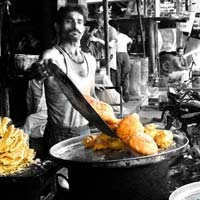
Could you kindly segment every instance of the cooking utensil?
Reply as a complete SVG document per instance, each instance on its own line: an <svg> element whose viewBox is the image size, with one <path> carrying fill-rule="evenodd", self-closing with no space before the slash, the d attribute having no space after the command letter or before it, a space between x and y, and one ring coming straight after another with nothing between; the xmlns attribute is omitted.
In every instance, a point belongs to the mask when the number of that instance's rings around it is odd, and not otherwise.
<svg viewBox="0 0 200 200"><path fill-rule="evenodd" d="M70 102L74 107L76 109L90 122L100 130L104 133L110 136L115 136L115 134L108 126L105 122L92 107L87 101L81 93L74 84L68 77L56 64L52 63L49 67L50 73L53 74L62 91Z"/></svg>
<svg viewBox="0 0 200 200"><path fill-rule="evenodd" d="M125 149L121 151L103 150L99 151L95 151L92 149L85 149L82 143L83 136L81 136L69 139L56 144L50 149L50 154L55 160L55 161L64 166L68 167L69 171L69 182L70 188L74 196L81 193L82 196L90 200L94 199L104 199L106 194L107 196L111 196L115 199L124 200L124 198L128 200L134 199L141 200L147 199L150 200L155 200L166 199L169 197L168 176L168 165L169 159L182 155L187 149L188 140L185 136L177 134L174 130L174 141L175 145L154 155L146 156L139 155L129 149Z"/></svg>
<svg viewBox="0 0 200 200"><path fill-rule="evenodd" d="M172 193L169 198L169 200L196 200L194 199L198 200L200 196L200 182L193 182L195 183L190 183L183 186L177 189L173 192Z"/></svg>
<svg viewBox="0 0 200 200"><path fill-rule="evenodd" d="M130 149L126 149L122 151L118 151L104 150L95 152L93 149L85 149L82 143L83 136L81 136L69 139L56 144L50 150L50 154L53 158L59 162L63 163L65 165L75 165L93 167L109 167L107 168L117 167L128 168L133 166L150 164L160 162L167 159L180 155L185 152L188 146L188 139L182 135L174 134L174 139L175 145L172 145L169 149L163 150L156 154L147 156L143 156L131 151Z"/></svg>

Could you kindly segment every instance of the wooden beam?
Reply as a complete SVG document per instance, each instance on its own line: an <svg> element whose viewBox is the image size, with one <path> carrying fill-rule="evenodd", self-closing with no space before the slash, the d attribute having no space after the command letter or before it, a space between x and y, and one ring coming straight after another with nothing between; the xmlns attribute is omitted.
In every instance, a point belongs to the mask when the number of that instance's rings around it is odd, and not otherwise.
<svg viewBox="0 0 200 200"><path fill-rule="evenodd" d="M155 0L155 17L160 17L160 0Z"/></svg>
<svg viewBox="0 0 200 200"><path fill-rule="evenodd" d="M150 74L154 73L155 69L155 56L156 58L155 53L155 34L154 32L155 28L154 30L155 21L151 19L148 20L149 24L149 31L148 29L149 33L148 31L149 38L148 39L149 41L148 48L149 62L150 66L149 67L149 72Z"/></svg>
<svg viewBox="0 0 200 200"><path fill-rule="evenodd" d="M104 16L104 26L105 42L105 51L106 71L108 76L110 76L110 69L108 64L109 60L109 37L108 22L108 0L103 0L103 4Z"/></svg>
<svg viewBox="0 0 200 200"><path fill-rule="evenodd" d="M138 0L136 0L137 6L137 11L139 20L139 24L141 37L143 49L143 57L146 57L145 42L144 36L144 32L141 18L140 11L139 6L140 8L140 1Z"/></svg>

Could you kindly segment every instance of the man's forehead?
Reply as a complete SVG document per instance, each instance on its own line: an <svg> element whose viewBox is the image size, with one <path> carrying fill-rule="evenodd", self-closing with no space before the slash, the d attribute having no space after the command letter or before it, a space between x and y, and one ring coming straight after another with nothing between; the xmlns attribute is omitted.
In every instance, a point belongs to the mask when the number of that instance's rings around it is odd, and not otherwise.
<svg viewBox="0 0 200 200"><path fill-rule="evenodd" d="M80 13L76 11L72 11L68 13L67 13L65 18L75 18L84 19L83 15Z"/></svg>

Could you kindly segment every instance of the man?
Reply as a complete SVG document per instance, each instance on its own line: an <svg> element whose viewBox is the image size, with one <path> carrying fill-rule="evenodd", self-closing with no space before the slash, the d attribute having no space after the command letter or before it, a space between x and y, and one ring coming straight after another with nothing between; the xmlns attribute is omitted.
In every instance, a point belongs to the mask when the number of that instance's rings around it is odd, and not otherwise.
<svg viewBox="0 0 200 200"><path fill-rule="evenodd" d="M27 106L28 116L26 119L23 129L25 133L29 134L31 138L39 138L43 137L44 130L47 122L47 109L45 97L44 90L43 80L39 80L33 79L29 81L27 90L26 95L26 100Z"/></svg>
<svg viewBox="0 0 200 200"><path fill-rule="evenodd" d="M169 72L168 76L170 81L179 81L181 85L184 85L187 80L188 82L189 78L189 70L188 72L189 67L188 67L186 59L183 57L184 51L183 47L178 47L177 50L177 55L173 57L172 62L171 60L171 65L169 67Z"/></svg>
<svg viewBox="0 0 200 200"><path fill-rule="evenodd" d="M58 12L55 24L55 28L59 39L59 43L50 49L46 50L42 56L42 58L37 64L37 70L41 77L46 77L44 81L44 86L48 115L48 119L44 134L44 141L47 146L46 151L54 144L66 139L76 136L89 133L88 121L75 109L73 107L60 88L54 77L48 74L48 66L53 63L63 70L80 91L83 95L94 95L95 79L96 61L93 56L82 52L80 48L80 41L85 29L85 25L87 18L87 10L84 6L76 4L72 5L69 4L65 7L61 7Z"/></svg>
<svg viewBox="0 0 200 200"><path fill-rule="evenodd" d="M128 53L128 44L130 44L132 43L132 39L125 34L120 32L118 32L118 36L117 51L117 70L120 77L118 78L120 78L119 82L120 82L123 89L123 98L125 102L129 101L129 73L131 69L130 60Z"/></svg>
<svg viewBox="0 0 200 200"><path fill-rule="evenodd" d="M97 60L98 61L100 61L100 67L105 67L105 45L104 26L104 19L103 12L99 12L98 14L97 12L97 17L96 19L98 24L98 28L92 31L91 38L90 36L90 41L93 42L94 46L95 46L96 52L93 54ZM109 49L109 60L108 65L110 69L111 80L114 86L118 85L117 84L117 71L116 54L117 36L117 32L115 28L109 25L108 26L108 34L109 45L108 43Z"/></svg>
<svg viewBox="0 0 200 200"><path fill-rule="evenodd" d="M71 80L83 95L90 95L94 96L95 86L95 81L96 61L93 55L82 52L80 46L80 42L85 30L85 24L87 20L87 9L83 5L75 4L69 4L65 7L62 7L58 10L55 23L55 28L58 39L58 44L47 50L43 54L39 62L32 66L33 69L36 73L38 78L44 79L44 88L47 107L47 122L44 133L43 141L43 147L44 151L42 157L48 156L49 150L52 145L69 138L90 133L88 122L72 105L60 88L55 78L49 74L48 67L52 64L56 64ZM69 189L69 186L66 180L68 176L68 169L62 168L57 172L63 176L59 177L58 178L59 185L64 188Z"/></svg>

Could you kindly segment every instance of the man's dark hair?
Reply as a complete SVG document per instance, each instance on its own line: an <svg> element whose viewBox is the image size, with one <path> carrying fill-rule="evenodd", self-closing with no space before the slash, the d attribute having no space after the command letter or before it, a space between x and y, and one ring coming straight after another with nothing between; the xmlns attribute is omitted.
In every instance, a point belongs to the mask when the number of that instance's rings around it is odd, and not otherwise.
<svg viewBox="0 0 200 200"><path fill-rule="evenodd" d="M67 6L63 7L62 7L58 10L56 18L56 22L59 24L63 22L68 14L69 12L73 12L74 11L79 13L83 15L84 21L85 24L87 22L88 12L87 7L81 4L68 4Z"/></svg>
<svg viewBox="0 0 200 200"><path fill-rule="evenodd" d="M181 46L177 48L177 52L179 52L180 49L184 50L184 47Z"/></svg>

